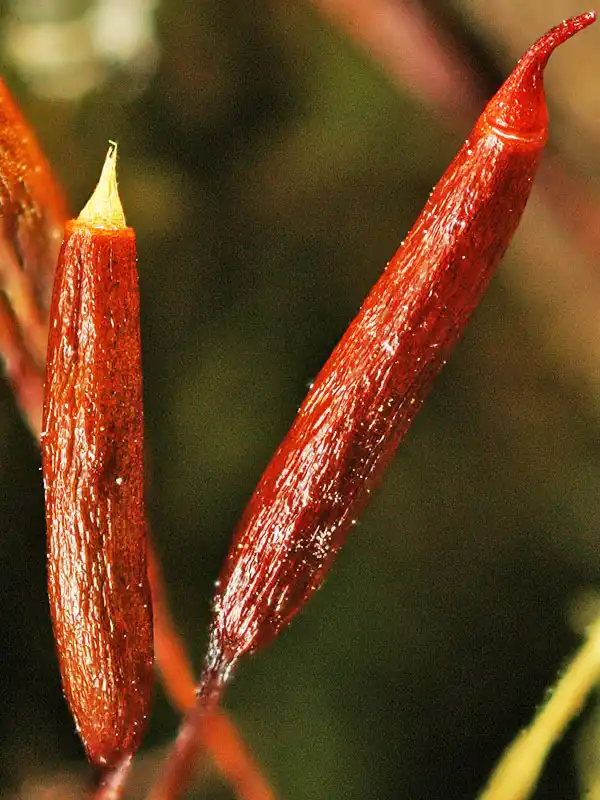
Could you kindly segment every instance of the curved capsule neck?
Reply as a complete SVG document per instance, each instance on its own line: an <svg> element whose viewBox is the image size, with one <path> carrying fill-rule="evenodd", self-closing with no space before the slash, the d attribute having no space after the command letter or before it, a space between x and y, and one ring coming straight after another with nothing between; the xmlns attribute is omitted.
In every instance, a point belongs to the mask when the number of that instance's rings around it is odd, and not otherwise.
<svg viewBox="0 0 600 800"><path fill-rule="evenodd" d="M561 23L540 38L525 54L508 78L488 104L484 113L488 123L502 138L506 137L505 130L512 141L525 141L526 137L544 135L548 124L548 116L543 83L543 73L549 58L556 48L595 20L595 13L589 12Z"/></svg>
<svg viewBox="0 0 600 800"><path fill-rule="evenodd" d="M544 127L537 130L528 130L526 131L515 128L508 127L494 119L490 119L485 111L481 116L476 127L478 134L485 136L491 134L513 146L525 149L532 147L537 149L544 146L548 138L548 128Z"/></svg>

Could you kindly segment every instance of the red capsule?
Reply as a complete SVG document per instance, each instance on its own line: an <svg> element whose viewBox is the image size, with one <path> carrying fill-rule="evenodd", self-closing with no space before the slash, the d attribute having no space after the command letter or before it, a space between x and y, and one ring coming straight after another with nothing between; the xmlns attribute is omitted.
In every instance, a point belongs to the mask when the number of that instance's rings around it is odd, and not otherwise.
<svg viewBox="0 0 600 800"><path fill-rule="evenodd" d="M142 450L143 422L138 283L134 232L126 226L116 187L114 150L110 151L96 191L78 219L68 223L58 262L51 306L42 442L48 542L48 578L50 606L64 690L88 756L94 764L111 767L127 759L139 746L148 718L153 679L153 646L151 601L147 571Z"/></svg>
<svg viewBox="0 0 600 800"><path fill-rule="evenodd" d="M298 611L322 581L346 535L422 405L434 379L451 352L482 295L517 226L526 203L547 137L547 113L542 78L547 60L555 48L595 20L592 11L559 24L532 46L484 111L461 150L435 188L419 218L317 378L294 423L262 477L240 523L222 573L216 596L205 683L220 684L234 662L243 654L269 642Z"/></svg>
<svg viewBox="0 0 600 800"><path fill-rule="evenodd" d="M38 366L43 369L47 335L45 317L50 298L54 270L67 216L64 198L32 130L26 122L4 83L0 79L0 287L7 296L25 344Z"/></svg>

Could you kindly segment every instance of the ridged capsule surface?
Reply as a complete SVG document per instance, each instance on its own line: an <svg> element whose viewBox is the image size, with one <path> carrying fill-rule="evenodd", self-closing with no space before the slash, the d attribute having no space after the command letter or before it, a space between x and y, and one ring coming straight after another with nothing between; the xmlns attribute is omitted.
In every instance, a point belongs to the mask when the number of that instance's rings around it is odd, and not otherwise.
<svg viewBox="0 0 600 800"><path fill-rule="evenodd" d="M112 766L137 749L147 723L153 680L153 644L150 590L147 576L142 449L143 423L138 283L134 232L123 224L115 227L112 219L81 214L79 219L69 223L59 257L51 306L42 445L47 520L49 601L64 691L90 760L95 764Z"/></svg>
<svg viewBox="0 0 600 800"><path fill-rule="evenodd" d="M547 115L542 78L547 59L556 47L596 19L591 12L561 23L533 45L483 112L461 150L431 194L426 206L314 383L291 428L262 477L238 527L216 591L205 684L217 683L241 654L268 643L317 589L370 493L422 405L434 379L454 347L506 249L524 210L547 136Z"/></svg>

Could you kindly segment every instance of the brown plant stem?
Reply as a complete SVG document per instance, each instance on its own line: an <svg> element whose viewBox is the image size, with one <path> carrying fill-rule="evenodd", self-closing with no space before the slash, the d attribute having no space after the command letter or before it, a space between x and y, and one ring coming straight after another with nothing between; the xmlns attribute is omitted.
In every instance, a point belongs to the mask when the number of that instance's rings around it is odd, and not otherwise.
<svg viewBox="0 0 600 800"><path fill-rule="evenodd" d="M227 679L234 665L225 666L217 664L205 670L201 684L197 692L196 702L183 722L176 740L157 782L149 794L149 800L175 800L189 785L194 767L201 745L201 733L209 718L216 710L221 698Z"/></svg>
<svg viewBox="0 0 600 800"><path fill-rule="evenodd" d="M242 739L228 714L216 707L206 718L201 728L200 735L204 747L210 752L214 762L225 779L235 790L240 800L275 800L276 795L268 783L254 757Z"/></svg>
<svg viewBox="0 0 600 800"><path fill-rule="evenodd" d="M122 762L108 773L103 776L100 784L93 796L93 800L119 800L122 796L123 791L132 763L132 756L127 756Z"/></svg>
<svg viewBox="0 0 600 800"><path fill-rule="evenodd" d="M148 573L151 589L154 620L154 648L156 665L161 675L165 693L172 706L184 715L194 706L196 685L189 657L182 638L175 627L168 603L167 594L161 566L151 537L148 542Z"/></svg>
<svg viewBox="0 0 600 800"><path fill-rule="evenodd" d="M183 714L189 713L193 716L196 703L196 684L183 640L175 629L160 565L151 538L148 549L148 570L151 587L155 629L154 640L156 664L161 674L165 691L172 705ZM207 711L198 724L196 731L190 735L198 742L196 751L202 746L207 749L222 776L234 789L240 800L275 800L275 795L248 747L244 743L235 726L225 712L216 707L211 711Z"/></svg>
<svg viewBox="0 0 600 800"><path fill-rule="evenodd" d="M211 710L199 703L191 711L181 727L174 745L167 759L157 782L148 796L149 800L176 800L190 783L195 761L198 757L200 749L200 733Z"/></svg>

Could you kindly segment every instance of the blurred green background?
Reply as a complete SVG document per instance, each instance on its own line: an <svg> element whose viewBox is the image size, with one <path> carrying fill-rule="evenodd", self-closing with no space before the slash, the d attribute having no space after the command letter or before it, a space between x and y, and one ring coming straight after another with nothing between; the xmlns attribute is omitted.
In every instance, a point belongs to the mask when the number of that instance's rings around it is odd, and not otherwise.
<svg viewBox="0 0 600 800"><path fill-rule="evenodd" d="M109 138L119 141L121 193L128 219L138 236L151 519L177 619L198 668L203 658L213 585L237 518L315 375L397 246L471 126L461 118L450 124L407 88L401 89L310 2L211 0L106 3L13 1L0 4L1 60L6 79L33 122L77 212L95 185ZM529 302L518 289L520 264L534 252L544 281L555 280L543 259L545 245L578 261L577 240L529 209L526 240L513 247L467 333L323 589L272 647L243 663L225 701L282 799L380 800L473 797L505 746L530 717L580 636L580 609L597 585L600 463L599 361L560 334L552 302ZM39 454L3 384L0 388L0 775L1 793L30 797L59 770L80 770L83 757L62 697L45 596L45 539ZM492 91L495 76L506 75L523 48L501 21L502 3L455 2L427 8L464 40ZM562 800L581 795L580 742L593 713L589 709L552 755L535 797ZM568 111L578 103L557 84L554 106L559 143L598 185L597 140ZM526 43L570 13L585 10L568 3L522 3ZM552 76L570 72L574 84L598 83L576 39L554 56ZM168 743L175 734L177 719L159 689L145 749ZM208 768L191 797L232 797ZM588 328L578 330L577 302L570 317L575 334L592 343ZM591 31L585 47L598 51L600 32ZM593 303L595 283L579 289Z"/></svg>

